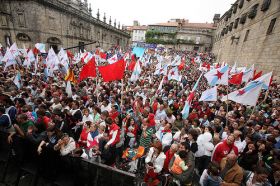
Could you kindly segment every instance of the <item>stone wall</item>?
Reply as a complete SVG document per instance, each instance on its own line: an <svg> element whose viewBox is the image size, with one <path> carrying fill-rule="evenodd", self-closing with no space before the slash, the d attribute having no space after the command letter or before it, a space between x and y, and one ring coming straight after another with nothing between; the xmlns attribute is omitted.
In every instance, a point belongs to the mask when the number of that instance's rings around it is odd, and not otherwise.
<svg viewBox="0 0 280 186"><path fill-rule="evenodd" d="M280 71L280 0L272 0L266 11L263 4L270 0L237 0L231 9L224 14L218 23L214 39L213 52L217 57L217 62L226 62L233 65L236 62L238 66L245 66L249 67L254 63L257 70L262 70L265 72L273 71L276 78L279 79ZM241 19L241 17L246 18L245 24L242 24L239 19L237 28L234 27L237 18ZM267 32L273 19L276 19L274 27L270 33ZM258 7L253 12L252 6ZM243 2L243 6L239 5ZM236 13L233 12L236 8ZM247 39L245 37L247 32ZM233 25L230 30L231 24Z"/></svg>
<svg viewBox="0 0 280 186"><path fill-rule="evenodd" d="M78 9L69 2L71 1L61 0L57 1L53 0L1 0L0 15L0 43L5 46L7 42L7 37L10 37L11 42L17 42L19 48L26 47L33 47L35 43L41 42L46 43L48 47L56 45L58 50L62 47L66 48L78 45L84 43L88 43L98 41L102 48L106 50L112 46L119 45L124 48L127 46L130 35L126 33L118 28L116 28L116 24L113 26L92 16L90 12L85 7L81 7ZM92 50L97 44L85 46L85 50Z"/></svg>

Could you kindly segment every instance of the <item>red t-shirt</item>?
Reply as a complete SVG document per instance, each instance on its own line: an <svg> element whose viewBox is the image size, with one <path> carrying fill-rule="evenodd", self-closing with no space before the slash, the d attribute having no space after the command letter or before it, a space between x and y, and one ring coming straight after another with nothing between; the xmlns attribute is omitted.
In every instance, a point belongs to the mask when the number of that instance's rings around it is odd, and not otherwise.
<svg viewBox="0 0 280 186"><path fill-rule="evenodd" d="M228 145L226 141L227 140L225 140L221 142L216 145L213 151L213 152L212 156L211 161L216 161L214 162L220 163L223 158L225 157L233 150L236 155L238 156L238 149L234 144L231 146Z"/></svg>

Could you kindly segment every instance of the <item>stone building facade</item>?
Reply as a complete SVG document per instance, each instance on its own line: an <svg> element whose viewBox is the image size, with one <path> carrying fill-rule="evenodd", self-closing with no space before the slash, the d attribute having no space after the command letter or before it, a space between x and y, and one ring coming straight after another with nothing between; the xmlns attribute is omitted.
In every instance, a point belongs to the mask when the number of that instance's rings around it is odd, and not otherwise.
<svg viewBox="0 0 280 186"><path fill-rule="evenodd" d="M118 45L123 48L127 47L130 36L120 28L120 23L112 22L111 18L106 22L106 16L100 16L99 11L97 13L96 18L93 17L91 7L86 0L80 1L82 0L1 0L0 13L0 43L5 46L5 44L16 42L19 48L26 47L34 47L34 44L39 42L47 44L47 48L51 46L56 50L58 50L62 47L66 48L98 41L97 43L83 47L87 50L91 50L97 46L107 49L113 46Z"/></svg>
<svg viewBox="0 0 280 186"><path fill-rule="evenodd" d="M210 51L212 47L212 39L214 34L215 28L215 23L191 23L187 20L183 19L172 19L166 23L161 23L148 25L148 31L161 32L155 39L163 40L165 45L170 48L174 48L178 50L186 50L190 51L194 50L199 51Z"/></svg>
<svg viewBox="0 0 280 186"><path fill-rule="evenodd" d="M217 62L226 62L233 65L236 62L238 66L245 66L250 67L253 63L258 70L263 70L264 72L273 71L275 76L279 78L280 72L280 0L237 0L230 8L220 19L217 24L217 28L214 39L213 52L217 57Z"/></svg>

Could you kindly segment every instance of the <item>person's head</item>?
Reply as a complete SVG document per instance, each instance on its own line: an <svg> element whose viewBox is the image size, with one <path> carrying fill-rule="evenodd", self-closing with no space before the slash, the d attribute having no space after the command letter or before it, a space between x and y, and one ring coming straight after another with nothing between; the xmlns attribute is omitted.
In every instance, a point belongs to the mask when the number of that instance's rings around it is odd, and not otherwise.
<svg viewBox="0 0 280 186"><path fill-rule="evenodd" d="M248 150L253 152L254 151L256 150L256 145L252 142L251 142L247 144Z"/></svg>
<svg viewBox="0 0 280 186"><path fill-rule="evenodd" d="M178 148L178 144L172 144L170 148L170 150L172 153L176 153L177 152L179 147Z"/></svg>
<svg viewBox="0 0 280 186"><path fill-rule="evenodd" d="M179 157L183 160L186 160L187 158L188 153L185 151L179 151L178 153Z"/></svg>
<svg viewBox="0 0 280 186"><path fill-rule="evenodd" d="M238 140L239 140L242 134L242 132L238 130L235 130L233 133L235 139Z"/></svg>
<svg viewBox="0 0 280 186"><path fill-rule="evenodd" d="M113 122L112 118L108 117L105 119L105 123L108 125L114 124L113 123Z"/></svg>
<svg viewBox="0 0 280 186"><path fill-rule="evenodd" d="M207 173L210 175L215 176L219 176L220 172L220 167L218 163L216 162L210 162L208 166Z"/></svg>
<svg viewBox="0 0 280 186"><path fill-rule="evenodd" d="M162 145L158 140L157 142L153 142L155 143L151 146L154 148L154 153L158 154L159 155L162 151Z"/></svg>
<svg viewBox="0 0 280 186"><path fill-rule="evenodd" d="M226 164L230 167L232 167L236 164L237 160L237 155L236 157L235 153L229 153L226 158Z"/></svg>
<svg viewBox="0 0 280 186"><path fill-rule="evenodd" d="M109 112L108 111L104 111L100 114L102 115L100 116L102 120L104 120L109 116Z"/></svg>
<svg viewBox="0 0 280 186"><path fill-rule="evenodd" d="M55 121L59 121L63 118L63 114L60 109L54 109L52 113L52 119Z"/></svg>
<svg viewBox="0 0 280 186"><path fill-rule="evenodd" d="M254 176L256 180L256 182L262 183L266 181L269 175L269 172L265 167L260 166L256 167L256 168L254 172L255 174Z"/></svg>
<svg viewBox="0 0 280 186"><path fill-rule="evenodd" d="M198 131L195 129L190 129L188 133L188 139L191 140L192 140L196 141L198 137Z"/></svg>
<svg viewBox="0 0 280 186"><path fill-rule="evenodd" d="M190 144L187 142L182 142L179 144L179 148L178 151L187 151L187 153L190 149Z"/></svg>
<svg viewBox="0 0 280 186"><path fill-rule="evenodd" d="M90 109L86 108L84 110L83 108L83 113L87 118L89 115L89 110Z"/></svg>
<svg viewBox="0 0 280 186"><path fill-rule="evenodd" d="M235 140L234 135L232 134L228 136L226 141L229 146L233 145Z"/></svg>
<svg viewBox="0 0 280 186"><path fill-rule="evenodd" d="M165 130L170 130L172 126L170 123L166 123L168 124L165 124L164 129Z"/></svg>
<svg viewBox="0 0 280 186"><path fill-rule="evenodd" d="M70 138L68 134L66 133L64 133L61 138L61 140L65 143L63 144L68 144L70 140Z"/></svg>
<svg viewBox="0 0 280 186"><path fill-rule="evenodd" d="M19 114L16 119L18 123L23 123L27 121L28 120L28 116L25 114Z"/></svg>

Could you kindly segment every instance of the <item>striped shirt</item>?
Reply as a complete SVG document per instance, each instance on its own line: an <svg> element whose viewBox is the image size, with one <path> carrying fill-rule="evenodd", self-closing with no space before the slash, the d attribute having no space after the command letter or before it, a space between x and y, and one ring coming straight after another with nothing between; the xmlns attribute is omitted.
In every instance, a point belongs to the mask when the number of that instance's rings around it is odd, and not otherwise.
<svg viewBox="0 0 280 186"><path fill-rule="evenodd" d="M151 142L152 138L152 133L153 135L154 131L153 127L149 127L148 129L147 127L146 134L148 136L144 137L144 132L142 132L140 140L140 146L142 146L146 148L150 147Z"/></svg>

